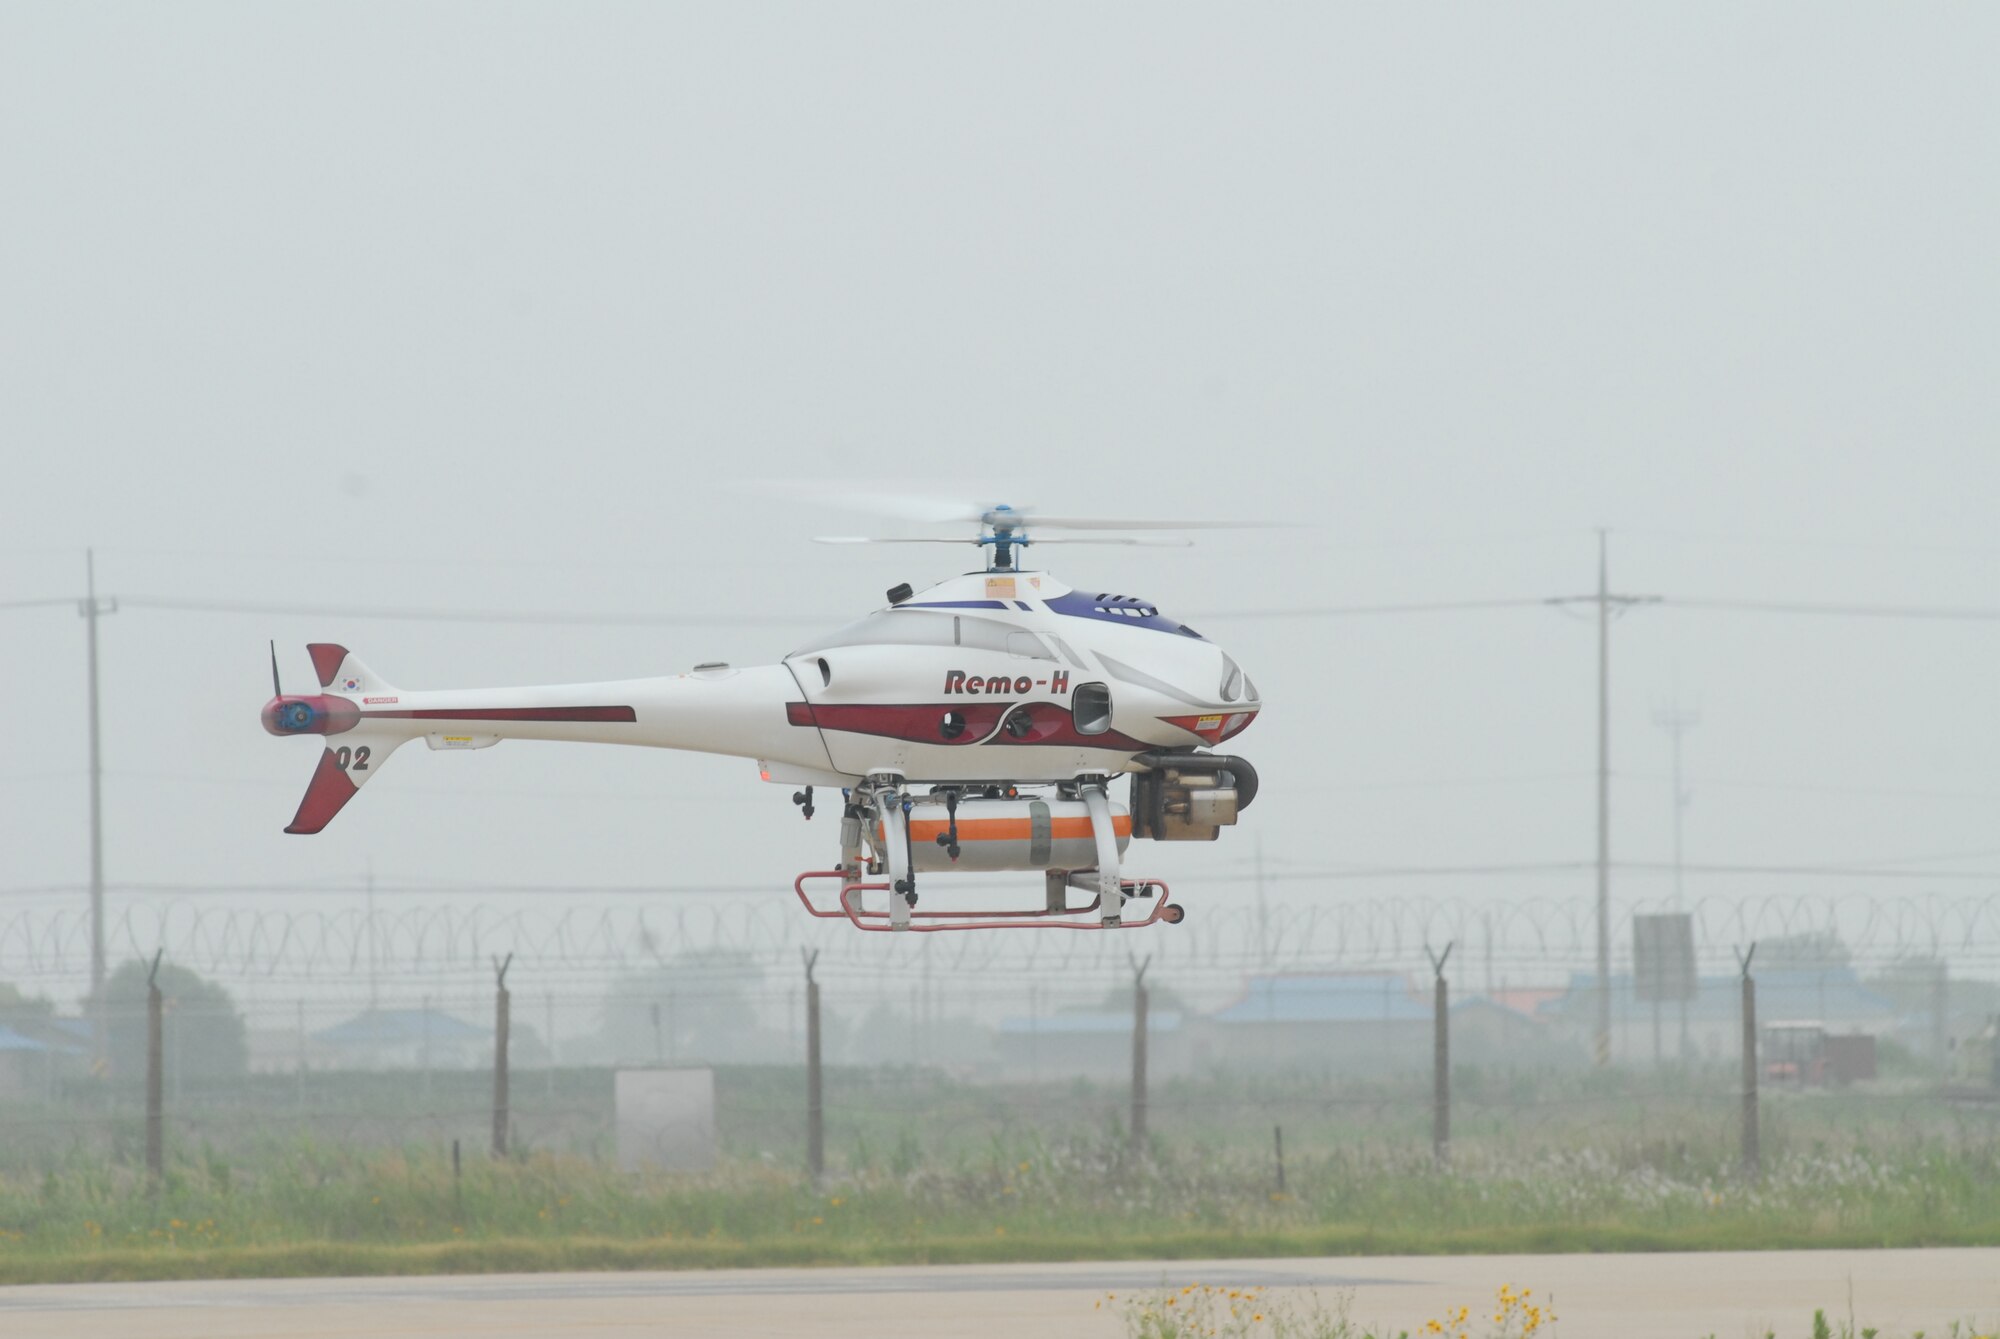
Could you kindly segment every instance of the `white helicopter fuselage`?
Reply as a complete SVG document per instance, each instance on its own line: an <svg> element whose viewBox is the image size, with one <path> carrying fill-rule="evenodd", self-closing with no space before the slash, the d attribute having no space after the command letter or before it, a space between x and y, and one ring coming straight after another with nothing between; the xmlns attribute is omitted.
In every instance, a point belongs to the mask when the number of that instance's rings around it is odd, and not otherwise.
<svg viewBox="0 0 2000 1339"><path fill-rule="evenodd" d="M1144 754L1214 745L1244 729L1262 707L1254 687L1222 650L1140 600L1074 591L1045 573L973 573L946 581L808 644L779 664L743 667L711 662L672 676L535 687L409 691L388 684L344 648L315 643L313 652L323 691L314 697L274 697L263 712L271 733L327 735L328 766L358 789L401 743L421 737L440 750L479 749L508 738L637 745L755 758L765 779L788 784L844 785L890 773L913 783L1042 783L1145 769Z"/></svg>
<svg viewBox="0 0 2000 1339"><path fill-rule="evenodd" d="M1074 591L1044 573L977 573L949 580L811 644L785 660L805 699L790 718L819 732L827 771L851 778L893 772L913 781L1060 781L1082 774L1141 770L1140 754L1213 745L1245 728L1261 707L1253 685L1220 649L1139 599Z"/></svg>

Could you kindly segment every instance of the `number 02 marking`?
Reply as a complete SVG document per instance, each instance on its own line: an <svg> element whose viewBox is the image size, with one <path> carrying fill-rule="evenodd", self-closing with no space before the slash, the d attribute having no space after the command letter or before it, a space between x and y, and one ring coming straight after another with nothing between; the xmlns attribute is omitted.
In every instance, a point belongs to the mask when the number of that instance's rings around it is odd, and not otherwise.
<svg viewBox="0 0 2000 1339"><path fill-rule="evenodd" d="M347 746L342 746L335 750L336 767L343 771L353 770L360 771L368 769L371 747L361 746L351 749Z"/></svg>

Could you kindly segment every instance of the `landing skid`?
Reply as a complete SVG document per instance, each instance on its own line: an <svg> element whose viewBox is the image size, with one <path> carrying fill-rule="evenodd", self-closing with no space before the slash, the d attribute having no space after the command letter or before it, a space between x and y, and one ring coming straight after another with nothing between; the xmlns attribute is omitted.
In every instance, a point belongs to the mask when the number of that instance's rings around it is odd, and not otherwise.
<svg viewBox="0 0 2000 1339"><path fill-rule="evenodd" d="M1100 910L1101 897L1084 904L1037 910L931 911L911 909L907 925L892 925L889 911L862 908L856 895L863 892L891 893L890 882L846 883L842 870L803 872L795 882L795 892L810 915L826 919L845 919L857 929L872 932L930 932L1002 928L1092 930L1138 929L1158 923L1179 924L1184 918L1184 908L1167 901L1169 886L1157 880L1119 880L1125 898L1148 898L1153 903L1150 913L1138 920L1122 919L1110 924L1093 914ZM842 882L837 908L823 909L815 904L806 890L807 882L823 880Z"/></svg>

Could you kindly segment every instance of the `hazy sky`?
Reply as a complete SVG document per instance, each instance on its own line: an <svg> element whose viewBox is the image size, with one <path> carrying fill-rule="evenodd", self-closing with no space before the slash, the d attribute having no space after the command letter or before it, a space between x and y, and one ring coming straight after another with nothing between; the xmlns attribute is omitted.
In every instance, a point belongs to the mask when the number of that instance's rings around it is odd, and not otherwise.
<svg viewBox="0 0 2000 1339"><path fill-rule="evenodd" d="M1236 878L1259 836L1271 868L1584 860L1593 852L1594 626L1556 610L1250 621L1230 611L1571 594L1594 584L1594 526L1610 526L1616 587L1676 596L2000 606L2000 84L2000 13L1988 6L80 5L0 3L0 439L7 481L0 602L78 593L89 544L106 593L245 602L685 615L688 627L559 627L125 609L102 624L108 876L114 884L399 879L428 882L769 882L829 861L836 835L735 759L515 742L464 757L409 749L320 837L284 836L314 751L258 729L273 636L290 686L309 686L306 640L340 640L405 687L597 679L766 660L879 604L884 587L967 566L951 549L828 550L806 536L869 530L867 518L730 491L742 479L867 479L1053 509L1282 519L1303 529L1207 537L1194 550L1048 550L1071 583L1147 595L1223 644L1256 678L1269 710L1236 745L1263 770L1263 799L1218 846L1139 848L1212 916L1248 897ZM1650 718L1676 691L1704 714L1687 743L1689 859L1765 865L1929 860L1924 869L2000 869L1996 623L1825 619L1658 608L1618 624L1614 711L1618 856L1663 861L1671 844L1667 739ZM0 609L0 666L12 705L0 755L0 893L87 878L83 625L67 608ZM1588 897L1587 875L1303 886L1299 896ZM1703 876L1693 890L1721 896L1879 885ZM1658 895L1663 879L1633 873L1620 894Z"/></svg>

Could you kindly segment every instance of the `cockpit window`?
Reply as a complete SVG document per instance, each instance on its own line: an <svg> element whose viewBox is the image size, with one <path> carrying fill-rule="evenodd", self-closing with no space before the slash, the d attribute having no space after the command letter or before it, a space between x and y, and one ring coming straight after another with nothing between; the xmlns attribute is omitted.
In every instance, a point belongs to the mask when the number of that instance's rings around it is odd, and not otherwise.
<svg viewBox="0 0 2000 1339"><path fill-rule="evenodd" d="M812 645L814 650L861 645L956 646L1008 654L1021 658L1055 660L1054 654L1035 635L994 619L954 613L912 609L885 609L840 629Z"/></svg>
<svg viewBox="0 0 2000 1339"><path fill-rule="evenodd" d="M875 644L951 646L955 644L957 618L950 614L918 610L892 609L878 612L840 629L812 644L812 649L829 649L838 647Z"/></svg>

